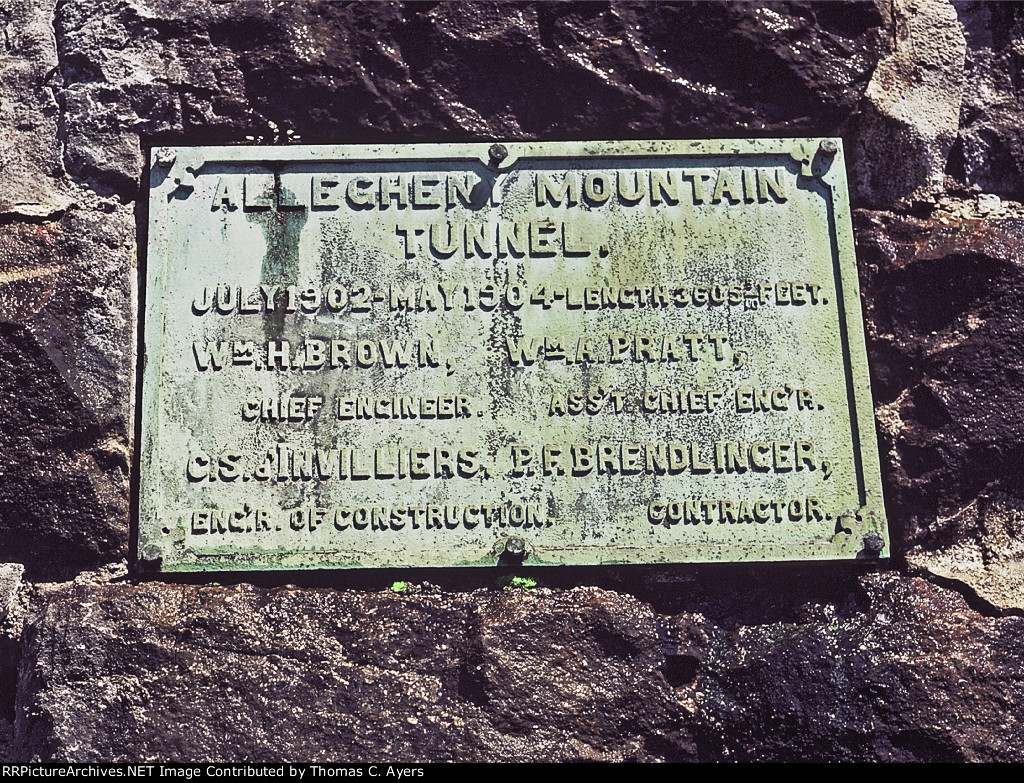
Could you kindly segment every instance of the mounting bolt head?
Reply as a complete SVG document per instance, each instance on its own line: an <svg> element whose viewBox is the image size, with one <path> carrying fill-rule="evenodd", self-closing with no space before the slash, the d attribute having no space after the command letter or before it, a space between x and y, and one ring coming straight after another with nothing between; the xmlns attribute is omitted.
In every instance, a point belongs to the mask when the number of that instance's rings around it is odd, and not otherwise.
<svg viewBox="0 0 1024 783"><path fill-rule="evenodd" d="M872 533L864 537L863 544L865 552L870 555L878 555L884 547L884 539L877 533Z"/></svg>
<svg viewBox="0 0 1024 783"><path fill-rule="evenodd" d="M157 165L163 168L167 168L172 167L176 159L176 155L169 149L161 148L157 150L155 157L155 161Z"/></svg>
<svg viewBox="0 0 1024 783"><path fill-rule="evenodd" d="M504 547L505 554L515 557L520 557L524 555L526 550L526 544L525 540L519 537L511 537L506 540Z"/></svg>
<svg viewBox="0 0 1024 783"><path fill-rule="evenodd" d="M821 154L827 157L833 157L838 151L838 146L834 140L830 139L823 139L818 147Z"/></svg>
<svg viewBox="0 0 1024 783"><path fill-rule="evenodd" d="M491 145L488 151L490 159L491 165L497 166L508 157L508 150L504 145L496 143Z"/></svg>

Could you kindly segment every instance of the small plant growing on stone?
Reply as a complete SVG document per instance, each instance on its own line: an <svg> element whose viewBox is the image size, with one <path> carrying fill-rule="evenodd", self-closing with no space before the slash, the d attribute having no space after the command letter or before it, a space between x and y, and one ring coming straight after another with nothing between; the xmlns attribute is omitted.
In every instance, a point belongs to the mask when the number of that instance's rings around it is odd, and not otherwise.
<svg viewBox="0 0 1024 783"><path fill-rule="evenodd" d="M391 591L397 594L404 595L408 594L410 590L410 587L408 583L403 581L395 581L391 586Z"/></svg>
<svg viewBox="0 0 1024 783"><path fill-rule="evenodd" d="M538 584L536 580L528 577L513 576L513 577L501 580L502 587L506 590L519 590L525 592L532 591Z"/></svg>

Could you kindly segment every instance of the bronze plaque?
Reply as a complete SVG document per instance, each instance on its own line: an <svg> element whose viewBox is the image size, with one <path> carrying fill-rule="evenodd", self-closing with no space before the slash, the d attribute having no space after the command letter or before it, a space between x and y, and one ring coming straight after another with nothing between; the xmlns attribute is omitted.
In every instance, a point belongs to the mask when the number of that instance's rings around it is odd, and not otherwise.
<svg viewBox="0 0 1024 783"><path fill-rule="evenodd" d="M156 149L151 164L138 557L165 571L480 565L506 557L531 565L881 558L888 554L842 149L838 139L551 143Z"/></svg>

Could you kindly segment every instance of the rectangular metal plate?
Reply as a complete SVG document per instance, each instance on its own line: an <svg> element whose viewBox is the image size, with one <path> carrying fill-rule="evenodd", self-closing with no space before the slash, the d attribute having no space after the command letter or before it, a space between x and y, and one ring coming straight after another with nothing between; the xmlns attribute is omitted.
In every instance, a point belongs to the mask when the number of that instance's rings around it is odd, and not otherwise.
<svg viewBox="0 0 1024 783"><path fill-rule="evenodd" d="M139 560L165 571L476 565L523 555L525 564L588 564L857 558L888 555L842 148L838 139L156 149L151 164L139 518Z"/></svg>

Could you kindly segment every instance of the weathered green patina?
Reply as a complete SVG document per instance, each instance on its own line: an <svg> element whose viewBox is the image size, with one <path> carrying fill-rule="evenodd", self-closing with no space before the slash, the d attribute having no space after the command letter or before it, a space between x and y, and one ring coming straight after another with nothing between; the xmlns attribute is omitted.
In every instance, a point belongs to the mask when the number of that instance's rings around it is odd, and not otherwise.
<svg viewBox="0 0 1024 783"><path fill-rule="evenodd" d="M867 558L888 556L843 158L837 139L760 140L159 149L153 153L147 269L139 522L139 562L166 571L480 565L508 559L538 565Z"/></svg>

